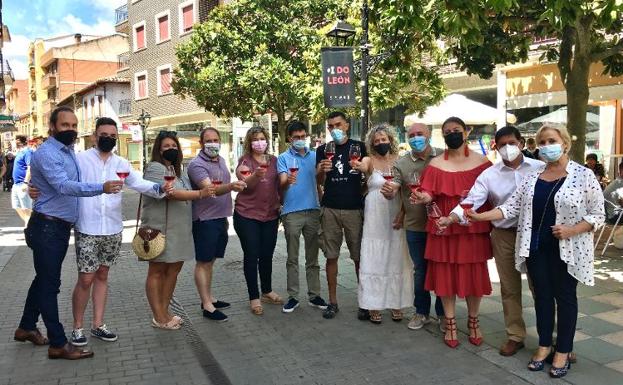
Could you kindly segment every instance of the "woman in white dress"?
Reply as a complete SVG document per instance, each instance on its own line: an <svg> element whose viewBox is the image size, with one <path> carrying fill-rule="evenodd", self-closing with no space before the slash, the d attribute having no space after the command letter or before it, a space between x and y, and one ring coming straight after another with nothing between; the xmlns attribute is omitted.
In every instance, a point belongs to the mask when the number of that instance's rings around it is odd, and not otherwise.
<svg viewBox="0 0 623 385"><path fill-rule="evenodd" d="M384 195L391 196L392 167L398 156L398 144L394 129L385 123L371 129L365 141L369 155L360 161L352 160L352 167L367 175L368 192L365 200L364 223L361 248L358 295L359 307L370 311L370 322L379 324L382 320L381 310L391 309L393 321L401 321L403 317L401 308L410 307L413 302L413 264L409 256L405 233L400 224L392 222L401 208L401 199L388 199Z"/></svg>

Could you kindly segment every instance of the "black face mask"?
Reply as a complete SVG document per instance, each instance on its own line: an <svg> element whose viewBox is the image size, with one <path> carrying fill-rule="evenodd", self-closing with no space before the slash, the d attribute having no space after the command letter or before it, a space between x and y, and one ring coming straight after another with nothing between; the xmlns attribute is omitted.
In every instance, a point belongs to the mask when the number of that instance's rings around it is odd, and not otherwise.
<svg viewBox="0 0 623 385"><path fill-rule="evenodd" d="M58 141L67 146L68 146L74 143L77 137L77 131L71 130L66 130L68 131L63 131L57 132L54 134L54 138Z"/></svg>
<svg viewBox="0 0 623 385"><path fill-rule="evenodd" d="M162 155L164 159L174 164L177 163L179 153L179 149L168 149L164 151L163 151Z"/></svg>
<svg viewBox="0 0 623 385"><path fill-rule="evenodd" d="M461 147L461 146L464 142L463 133L461 132L453 132L444 136L444 140L449 149L457 149Z"/></svg>
<svg viewBox="0 0 623 385"><path fill-rule="evenodd" d="M379 155L384 156L389 152L391 148L391 144L389 143L379 143L381 144L374 145L374 149Z"/></svg>
<svg viewBox="0 0 623 385"><path fill-rule="evenodd" d="M100 136L99 138L98 136L98 141L97 145L99 149L103 152L107 153L111 151L116 145L116 139L111 137L104 137Z"/></svg>

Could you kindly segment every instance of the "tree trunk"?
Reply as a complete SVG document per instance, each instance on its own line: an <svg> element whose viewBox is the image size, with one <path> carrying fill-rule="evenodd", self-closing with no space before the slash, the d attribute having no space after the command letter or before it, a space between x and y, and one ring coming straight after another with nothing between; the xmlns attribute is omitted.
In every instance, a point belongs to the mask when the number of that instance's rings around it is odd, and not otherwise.
<svg viewBox="0 0 623 385"><path fill-rule="evenodd" d="M277 123L279 138L279 154L285 151L287 147L286 138L287 138L286 127L287 129L287 124L285 116L285 112L281 111L277 111Z"/></svg>

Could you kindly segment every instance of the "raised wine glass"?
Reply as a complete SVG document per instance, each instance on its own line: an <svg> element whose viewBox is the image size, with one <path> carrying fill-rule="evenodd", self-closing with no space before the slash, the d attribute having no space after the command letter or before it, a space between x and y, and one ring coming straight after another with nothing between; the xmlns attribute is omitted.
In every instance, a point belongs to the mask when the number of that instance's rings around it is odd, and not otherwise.
<svg viewBox="0 0 623 385"><path fill-rule="evenodd" d="M116 169L116 173L119 178L122 182L125 182L125 180L130 174L130 170L129 165L124 163L120 163Z"/></svg>
<svg viewBox="0 0 623 385"><path fill-rule="evenodd" d="M465 214L465 211L473 208L473 203L469 197L469 190L463 190L461 194L461 197L460 206L464 211L464 217L466 221L465 226L469 226L472 224L471 223Z"/></svg>
<svg viewBox="0 0 623 385"><path fill-rule="evenodd" d="M360 145L358 144L352 144L350 147L349 154L349 158L351 162L359 161L361 157L361 152ZM360 173L351 166L351 171L350 169L349 173L354 174Z"/></svg>
<svg viewBox="0 0 623 385"><path fill-rule="evenodd" d="M288 159L288 172L296 178L297 175L299 170L299 163L298 159L294 158L289 158L291 159Z"/></svg>
<svg viewBox="0 0 623 385"><path fill-rule="evenodd" d="M247 162L243 160L239 168L239 172L242 177L246 180L252 173L251 167L247 164Z"/></svg>
<svg viewBox="0 0 623 385"><path fill-rule="evenodd" d="M223 183L222 170L219 168L210 172L211 180L212 184L217 187L221 185Z"/></svg>
<svg viewBox="0 0 623 385"><path fill-rule="evenodd" d="M439 229L438 220L442 217L442 213L440 209L435 202L432 202L426 206L426 209L428 218L434 221L437 227L437 229L436 234L439 235L443 234L443 230Z"/></svg>
<svg viewBox="0 0 623 385"><path fill-rule="evenodd" d="M331 141L326 143L325 151L325 155L328 160L332 161L336 151L336 146L334 141Z"/></svg>
<svg viewBox="0 0 623 385"><path fill-rule="evenodd" d="M382 174L383 177L386 181L391 182L392 182L394 178L393 171L391 166L387 166L387 167L383 169Z"/></svg>
<svg viewBox="0 0 623 385"><path fill-rule="evenodd" d="M409 180L408 181L408 186L412 194L420 191L421 185L421 181L419 172L415 171L411 176Z"/></svg>

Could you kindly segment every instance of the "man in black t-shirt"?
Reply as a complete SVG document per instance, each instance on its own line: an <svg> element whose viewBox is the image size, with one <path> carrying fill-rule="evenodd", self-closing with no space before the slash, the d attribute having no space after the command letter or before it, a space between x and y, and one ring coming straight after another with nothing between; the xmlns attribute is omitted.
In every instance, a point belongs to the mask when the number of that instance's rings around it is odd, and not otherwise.
<svg viewBox="0 0 623 385"><path fill-rule="evenodd" d="M323 193L321 201L321 228L320 243L326 259L326 271L329 294L329 304L323 313L323 317L327 319L334 318L338 310L336 290L337 286L338 260L343 239L345 238L350 255L355 264L356 273L358 278L359 266L360 248L363 225L363 210L362 175L358 172L351 173L351 168L349 154L352 145L359 145L362 159L366 154L365 143L348 138L349 125L347 117L341 112L333 112L328 116L327 123L332 138L335 143L335 153L332 159L328 159L325 152L326 144L319 147L316 152L317 176L317 183L323 186ZM360 309L358 316L361 320L369 317L367 310Z"/></svg>

